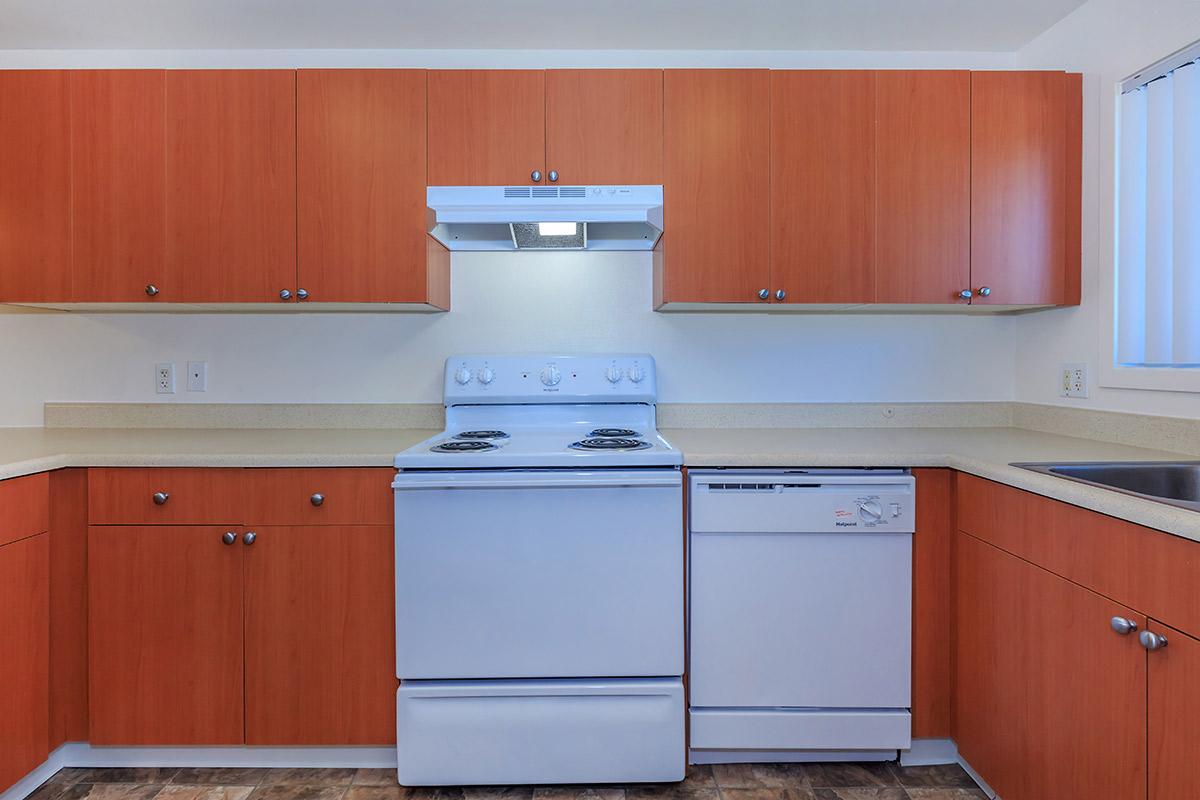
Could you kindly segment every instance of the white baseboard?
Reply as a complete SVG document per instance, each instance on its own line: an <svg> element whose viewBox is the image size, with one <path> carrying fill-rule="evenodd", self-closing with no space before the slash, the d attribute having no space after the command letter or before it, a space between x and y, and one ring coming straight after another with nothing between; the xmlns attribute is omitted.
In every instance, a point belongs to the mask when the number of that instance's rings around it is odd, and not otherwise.
<svg viewBox="0 0 1200 800"><path fill-rule="evenodd" d="M913 739L909 749L900 751L899 761L902 766L919 766L949 764L958 763L959 759L956 743L950 739Z"/></svg>
<svg viewBox="0 0 1200 800"><path fill-rule="evenodd" d="M261 747L241 746L219 747L101 747L76 742L63 744L53 752L45 762L0 795L0 800L23 800L59 770L68 767L258 767L279 768L302 767L327 768L372 768L395 769L398 763L395 747L338 747Z"/></svg>

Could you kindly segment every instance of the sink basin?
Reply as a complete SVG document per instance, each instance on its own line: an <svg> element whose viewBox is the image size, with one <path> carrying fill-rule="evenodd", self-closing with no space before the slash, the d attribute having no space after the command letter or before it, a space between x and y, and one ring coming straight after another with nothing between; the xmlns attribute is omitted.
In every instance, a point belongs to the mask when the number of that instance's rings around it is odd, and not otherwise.
<svg viewBox="0 0 1200 800"><path fill-rule="evenodd" d="M1013 463L1014 466L1112 490L1200 512L1200 462L1088 462L1084 463Z"/></svg>

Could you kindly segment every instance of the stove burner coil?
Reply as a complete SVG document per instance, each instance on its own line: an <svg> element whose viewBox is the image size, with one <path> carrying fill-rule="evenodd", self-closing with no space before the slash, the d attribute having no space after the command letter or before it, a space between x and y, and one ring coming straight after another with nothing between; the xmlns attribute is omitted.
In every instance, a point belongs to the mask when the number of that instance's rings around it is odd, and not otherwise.
<svg viewBox="0 0 1200 800"><path fill-rule="evenodd" d="M487 440L504 439L509 438L509 434L500 430L472 430L462 432L455 435L454 438L460 440Z"/></svg>
<svg viewBox="0 0 1200 800"><path fill-rule="evenodd" d="M636 431L625 428L598 428L588 433L589 437L639 437L643 435Z"/></svg>
<svg viewBox="0 0 1200 800"><path fill-rule="evenodd" d="M445 441L433 446L430 451L441 453L482 452L497 449L497 446L489 442L480 440L460 440L456 441Z"/></svg>
<svg viewBox="0 0 1200 800"><path fill-rule="evenodd" d="M647 449L651 447L650 443L631 438L619 437L589 437L571 444L570 447L577 450L628 451Z"/></svg>

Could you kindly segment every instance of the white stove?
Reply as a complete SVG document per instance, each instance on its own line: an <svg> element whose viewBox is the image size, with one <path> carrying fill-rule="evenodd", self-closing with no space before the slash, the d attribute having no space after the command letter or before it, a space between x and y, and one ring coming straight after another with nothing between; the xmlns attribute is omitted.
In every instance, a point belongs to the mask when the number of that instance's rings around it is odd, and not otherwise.
<svg viewBox="0 0 1200 800"><path fill-rule="evenodd" d="M405 785L532 784L678 781L685 771L683 686L683 496L679 453L655 430L655 363L649 355L610 356L470 356L447 359L445 373L446 430L395 456L396 599L398 698L398 778Z"/></svg>

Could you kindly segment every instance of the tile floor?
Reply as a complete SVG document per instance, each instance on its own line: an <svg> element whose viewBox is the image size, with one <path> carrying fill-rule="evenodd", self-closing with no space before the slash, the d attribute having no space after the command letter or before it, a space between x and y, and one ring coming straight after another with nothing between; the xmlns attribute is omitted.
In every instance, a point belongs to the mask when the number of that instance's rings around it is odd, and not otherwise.
<svg viewBox="0 0 1200 800"><path fill-rule="evenodd" d="M29 800L987 800L959 766L902 767L895 763L857 764L739 764L690 767L685 781L676 784L510 787L408 788L396 785L394 770L376 769L110 768L96 769L72 768L61 770L32 794Z"/></svg>

